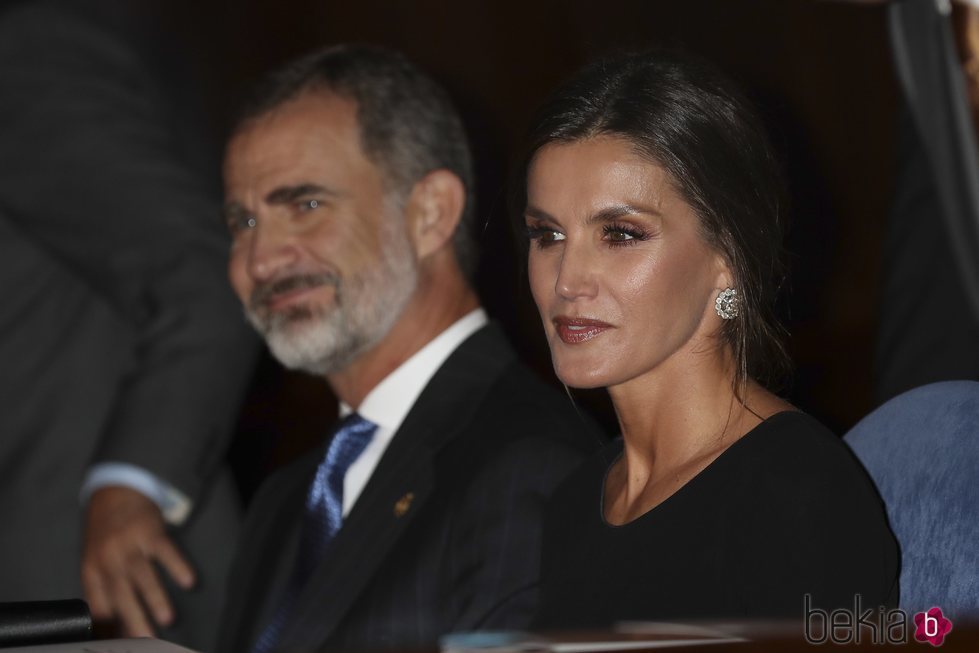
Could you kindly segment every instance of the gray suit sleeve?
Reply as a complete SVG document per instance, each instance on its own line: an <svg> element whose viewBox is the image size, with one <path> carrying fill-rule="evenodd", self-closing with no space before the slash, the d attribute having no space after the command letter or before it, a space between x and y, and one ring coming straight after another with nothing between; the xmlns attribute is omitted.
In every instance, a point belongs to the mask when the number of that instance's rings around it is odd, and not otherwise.
<svg viewBox="0 0 979 653"><path fill-rule="evenodd" d="M133 362L121 382L107 429L98 446L96 460L120 461L144 467L193 498L223 452L257 347L225 278L226 243L220 226L218 198L182 159L166 105L136 56L112 36L67 14L55 12L45 22L43 9L7 17L0 33L0 148L9 164L0 179L0 202L9 209L20 230L111 307L133 332ZM72 329L69 323L50 327Z"/></svg>

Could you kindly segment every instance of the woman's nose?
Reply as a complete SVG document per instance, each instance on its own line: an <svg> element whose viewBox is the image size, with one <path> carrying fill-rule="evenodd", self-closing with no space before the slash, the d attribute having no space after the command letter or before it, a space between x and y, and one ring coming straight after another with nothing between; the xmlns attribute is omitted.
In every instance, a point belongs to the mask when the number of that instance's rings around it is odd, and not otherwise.
<svg viewBox="0 0 979 653"><path fill-rule="evenodd" d="M560 259L558 274L555 287L556 294L567 301L572 301L594 297L597 293L598 288L596 270L597 261L594 256L581 247L569 245L565 246Z"/></svg>

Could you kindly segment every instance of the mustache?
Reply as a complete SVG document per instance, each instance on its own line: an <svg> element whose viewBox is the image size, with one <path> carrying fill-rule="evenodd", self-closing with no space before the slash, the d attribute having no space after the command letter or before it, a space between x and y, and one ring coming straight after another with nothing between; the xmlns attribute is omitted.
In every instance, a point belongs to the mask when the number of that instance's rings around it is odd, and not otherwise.
<svg viewBox="0 0 979 653"><path fill-rule="evenodd" d="M316 274L304 274L287 277L273 281L259 284L254 287L250 297L250 307L254 310L263 306L277 296L300 289L313 288L325 285L332 285L339 289L340 281L339 275L331 272L324 272Z"/></svg>

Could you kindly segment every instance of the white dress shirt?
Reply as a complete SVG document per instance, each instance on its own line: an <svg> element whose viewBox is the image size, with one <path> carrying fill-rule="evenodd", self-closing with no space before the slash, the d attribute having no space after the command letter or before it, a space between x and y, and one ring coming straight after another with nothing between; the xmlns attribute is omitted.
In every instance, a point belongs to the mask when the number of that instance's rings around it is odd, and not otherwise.
<svg viewBox="0 0 979 653"><path fill-rule="evenodd" d="M347 516L372 474L388 445L430 379L464 340L488 323L487 315L481 307L467 314L445 330L387 376L367 394L357 411L364 418L378 425L373 438L363 452L347 470L344 480L343 505L343 517ZM353 409L341 401L340 408L341 418L351 413Z"/></svg>

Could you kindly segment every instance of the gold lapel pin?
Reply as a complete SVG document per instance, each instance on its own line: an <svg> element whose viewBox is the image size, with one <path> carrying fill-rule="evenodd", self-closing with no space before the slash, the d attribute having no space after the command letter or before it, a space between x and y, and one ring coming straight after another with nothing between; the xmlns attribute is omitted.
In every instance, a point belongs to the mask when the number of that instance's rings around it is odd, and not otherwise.
<svg viewBox="0 0 979 653"><path fill-rule="evenodd" d="M412 492L408 492L401 497L394 505L393 511L395 516L399 518L405 515L408 511L414 499L414 495Z"/></svg>

